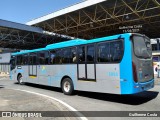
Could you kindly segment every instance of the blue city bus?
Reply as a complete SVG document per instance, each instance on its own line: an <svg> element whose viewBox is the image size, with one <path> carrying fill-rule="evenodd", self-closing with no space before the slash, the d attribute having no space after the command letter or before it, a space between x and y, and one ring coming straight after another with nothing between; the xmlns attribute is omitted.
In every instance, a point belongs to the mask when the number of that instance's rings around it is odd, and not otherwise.
<svg viewBox="0 0 160 120"><path fill-rule="evenodd" d="M98 92L102 93L123 94L132 94L137 93L148 90L154 87L154 78L152 60L152 55L150 39L144 35L135 33L127 33L88 40L79 39L62 42L48 45L44 48L23 51L12 54L11 63L11 80L17 80L21 84L26 82L50 86L57 87L61 88L64 94L68 95L73 94L74 90L85 91Z"/></svg>

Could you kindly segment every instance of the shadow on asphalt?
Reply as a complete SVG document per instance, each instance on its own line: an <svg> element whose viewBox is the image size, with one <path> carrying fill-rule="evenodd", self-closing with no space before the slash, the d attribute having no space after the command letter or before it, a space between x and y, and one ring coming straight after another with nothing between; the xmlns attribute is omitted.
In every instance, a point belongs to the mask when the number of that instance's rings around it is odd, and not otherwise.
<svg viewBox="0 0 160 120"><path fill-rule="evenodd" d="M36 84L30 83L25 83L25 87L26 86L37 88L48 90L54 91L57 92L61 92L62 94L62 90L59 88L48 86ZM13 83L16 84L20 84L17 82Z"/></svg>
<svg viewBox="0 0 160 120"><path fill-rule="evenodd" d="M86 92L82 92L80 91L76 93L78 94L76 95L90 98L106 101L109 101L119 103L131 105L139 105L147 102L153 100L151 99L155 99L158 96L159 92L155 91L146 91L139 93L131 95L120 95L112 94L100 93Z"/></svg>
<svg viewBox="0 0 160 120"><path fill-rule="evenodd" d="M113 102L125 104L132 105L138 105L151 101L151 100L156 98L158 96L159 92L155 91L145 91L140 93L129 95L120 95L114 94L102 93L88 92L80 91L76 91L75 95L84 97L89 98L100 100ZM29 83L25 83L26 86L37 88L48 90L55 91L53 92L58 92L62 93L62 92L61 88L52 87L48 86L35 84ZM18 84L17 82L14 84Z"/></svg>

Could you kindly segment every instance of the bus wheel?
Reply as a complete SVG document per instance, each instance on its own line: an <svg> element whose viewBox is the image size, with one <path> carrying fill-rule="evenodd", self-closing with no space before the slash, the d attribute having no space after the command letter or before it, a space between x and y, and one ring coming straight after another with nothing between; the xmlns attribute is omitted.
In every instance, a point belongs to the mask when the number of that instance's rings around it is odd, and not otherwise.
<svg viewBox="0 0 160 120"><path fill-rule="evenodd" d="M73 84L71 79L69 78L65 78L62 82L62 90L65 95L72 95L74 90Z"/></svg>
<svg viewBox="0 0 160 120"><path fill-rule="evenodd" d="M19 75L18 78L18 83L21 85L23 85L23 79L22 75Z"/></svg>

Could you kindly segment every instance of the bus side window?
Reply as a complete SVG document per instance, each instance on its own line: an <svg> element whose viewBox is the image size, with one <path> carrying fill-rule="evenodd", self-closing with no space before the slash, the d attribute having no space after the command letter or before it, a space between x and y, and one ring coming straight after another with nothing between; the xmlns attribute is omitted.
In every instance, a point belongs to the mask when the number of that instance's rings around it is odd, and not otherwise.
<svg viewBox="0 0 160 120"><path fill-rule="evenodd" d="M59 49L58 50L54 50L50 51L50 63L53 64L58 64L67 63L67 57L65 56L68 56L64 54L67 54L67 51Z"/></svg>
<svg viewBox="0 0 160 120"><path fill-rule="evenodd" d="M17 65L23 65L23 60L22 55L18 55L20 56L17 56Z"/></svg>
<svg viewBox="0 0 160 120"><path fill-rule="evenodd" d="M29 64L32 65L37 65L37 53L30 53L29 56Z"/></svg>
<svg viewBox="0 0 160 120"><path fill-rule="evenodd" d="M85 46L81 46L79 47L78 48L78 58L79 58L78 60L81 64L81 62L85 62Z"/></svg>
<svg viewBox="0 0 160 120"><path fill-rule="evenodd" d="M38 54L34 53L33 58L33 63L32 61L33 65L37 65L37 55Z"/></svg>
<svg viewBox="0 0 160 120"><path fill-rule="evenodd" d="M71 63L76 63L77 61L77 57L76 48L74 47L72 48L71 49L71 55L70 59Z"/></svg>
<svg viewBox="0 0 160 120"><path fill-rule="evenodd" d="M55 64L56 51L55 50L51 50L53 51L50 51L50 64Z"/></svg>
<svg viewBox="0 0 160 120"><path fill-rule="evenodd" d="M57 50L56 50L55 63L56 64L62 64L62 51L63 50L59 49Z"/></svg>
<svg viewBox="0 0 160 120"><path fill-rule="evenodd" d="M70 63L71 49L70 48L66 48L62 50L62 55L61 53L62 57L61 55L62 63Z"/></svg>
<svg viewBox="0 0 160 120"><path fill-rule="evenodd" d="M26 65L28 64L28 56L29 55L25 54L23 56L23 64Z"/></svg>
<svg viewBox="0 0 160 120"><path fill-rule="evenodd" d="M44 64L48 64L49 56L49 55L48 51L42 51L44 52L40 52L39 55L39 64L44 65Z"/></svg>
<svg viewBox="0 0 160 120"><path fill-rule="evenodd" d="M32 63L32 59L31 52L28 56L28 64L31 65Z"/></svg>
<svg viewBox="0 0 160 120"><path fill-rule="evenodd" d="M108 43L104 42L106 43L101 43L97 45L97 52L98 50L97 61L100 62L109 62L110 60L110 50L109 43Z"/></svg>
<svg viewBox="0 0 160 120"><path fill-rule="evenodd" d="M94 45L90 45L88 46L87 47L87 62L94 62L95 54L94 49Z"/></svg>
<svg viewBox="0 0 160 120"><path fill-rule="evenodd" d="M115 42L111 42L110 45L110 50L111 58L111 62L118 62L122 59L123 53L123 44L122 43L124 42L120 41L113 41Z"/></svg>
<svg viewBox="0 0 160 120"><path fill-rule="evenodd" d="M45 63L45 55L42 51L40 54L39 52L39 63L40 65Z"/></svg>

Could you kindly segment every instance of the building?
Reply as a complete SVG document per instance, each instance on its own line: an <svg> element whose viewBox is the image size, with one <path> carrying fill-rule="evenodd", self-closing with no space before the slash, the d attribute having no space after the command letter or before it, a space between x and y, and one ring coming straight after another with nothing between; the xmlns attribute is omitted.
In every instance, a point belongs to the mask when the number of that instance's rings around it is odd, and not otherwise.
<svg viewBox="0 0 160 120"><path fill-rule="evenodd" d="M151 39L152 49L153 60L153 64L154 74L158 74L157 73L156 69L157 65L160 65L160 39L158 38L156 39Z"/></svg>
<svg viewBox="0 0 160 120"><path fill-rule="evenodd" d="M0 74L5 74L3 73L8 74L9 74L10 70L10 63L11 53L3 53L5 54L0 54Z"/></svg>

